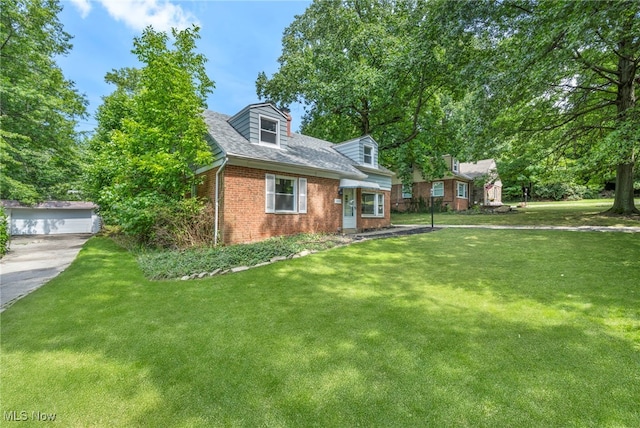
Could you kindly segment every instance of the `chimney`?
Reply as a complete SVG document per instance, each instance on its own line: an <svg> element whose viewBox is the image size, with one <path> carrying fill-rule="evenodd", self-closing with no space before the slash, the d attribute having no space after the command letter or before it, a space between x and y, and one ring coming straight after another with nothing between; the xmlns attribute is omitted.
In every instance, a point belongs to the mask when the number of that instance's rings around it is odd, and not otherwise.
<svg viewBox="0 0 640 428"><path fill-rule="evenodd" d="M283 108L282 110L285 115L287 119L287 137L291 137L292 136L291 129L291 124L292 118L290 114L290 110L287 108Z"/></svg>

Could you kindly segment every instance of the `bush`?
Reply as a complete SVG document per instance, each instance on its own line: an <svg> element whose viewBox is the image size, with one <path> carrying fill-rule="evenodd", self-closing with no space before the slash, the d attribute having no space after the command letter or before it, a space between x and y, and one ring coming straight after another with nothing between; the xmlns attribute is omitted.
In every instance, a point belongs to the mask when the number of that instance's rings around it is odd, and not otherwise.
<svg viewBox="0 0 640 428"><path fill-rule="evenodd" d="M172 207L164 207L158 212L152 230L150 245L155 247L181 249L197 246L203 246L213 244L214 238L214 227L215 211L212 204L203 205L201 201L193 198L180 201Z"/></svg>
<svg viewBox="0 0 640 428"><path fill-rule="evenodd" d="M138 263L145 276L152 279L163 279L176 278L196 273L211 272L217 269L227 269L238 266L249 266L268 261L275 256L288 256L304 250L321 250L331 248L345 243L347 239L336 235L310 234L303 234L292 236L282 236L251 244L241 244L223 247L209 247L193 248L182 251L165 251L143 252L138 255Z"/></svg>
<svg viewBox="0 0 640 428"><path fill-rule="evenodd" d="M8 221L8 218L4 211L4 208L0 206L0 256L5 255L8 250L8 247L10 239L10 233Z"/></svg>

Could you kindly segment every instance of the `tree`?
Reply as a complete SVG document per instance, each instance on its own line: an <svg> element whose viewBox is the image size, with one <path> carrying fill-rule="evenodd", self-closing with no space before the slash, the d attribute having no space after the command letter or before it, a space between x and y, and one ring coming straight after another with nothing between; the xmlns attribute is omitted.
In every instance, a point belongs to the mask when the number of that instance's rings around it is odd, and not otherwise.
<svg viewBox="0 0 640 428"><path fill-rule="evenodd" d="M294 102L304 102L306 111L301 130L307 134L335 141L341 141L370 133L381 145L383 161L407 178L413 165L419 165L425 175L438 175L443 167L440 155L457 150L451 136L454 123L451 117L460 85L451 81L443 41L437 34L437 16L431 13L427 2L410 2L355 0L333 0L315 2L285 30L279 70L270 78L260 72L256 83L258 96L286 106Z"/></svg>
<svg viewBox="0 0 640 428"><path fill-rule="evenodd" d="M77 119L84 117L86 110L86 100L75 90L73 82L66 80L54 57L69 53L71 36L65 32L57 17L61 8L56 0L0 0L0 145L0 198L15 199L30 203L49 198L67 198L67 192L75 187L82 172L81 147L74 129Z"/></svg>
<svg viewBox="0 0 640 428"><path fill-rule="evenodd" d="M133 52L144 66L141 70L122 70L107 74L107 81L117 85L116 91L106 98L98 113L98 131L92 143L94 163L91 181L106 219L123 227L125 231L145 241L151 239L152 229L160 212L178 206L186 200L196 181L195 169L212 161L212 154L205 138L207 130L202 114L207 94L212 91L214 84L207 76L204 67L206 57L194 52L199 30L196 26L180 31L172 29L173 49L168 48L169 37L166 33L154 31L151 27L146 28L141 36L135 39Z"/></svg>
<svg viewBox="0 0 640 428"><path fill-rule="evenodd" d="M508 150L513 158L527 152L532 162L553 159L562 164L572 164L580 169L604 175L606 169L615 171L616 189L614 205L610 211L617 214L638 213L633 200L634 171L640 146L640 113L636 104L640 50L640 4L636 1L604 1L594 2L525 0L500 2L488 1L462 3L452 2L451 7L458 19L457 34L472 35L478 54L471 65L477 72L476 112L488 125L471 140L483 143L478 150Z"/></svg>

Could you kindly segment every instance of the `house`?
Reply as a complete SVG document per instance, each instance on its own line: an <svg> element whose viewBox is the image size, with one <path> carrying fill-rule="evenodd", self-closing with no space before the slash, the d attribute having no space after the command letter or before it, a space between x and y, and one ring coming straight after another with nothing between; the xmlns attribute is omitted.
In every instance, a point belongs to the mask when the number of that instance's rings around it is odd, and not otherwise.
<svg viewBox="0 0 640 428"><path fill-rule="evenodd" d="M253 242L276 236L303 233L347 233L390 226L390 197L392 172L378 164L378 143L368 135L338 144L291 132L291 118L288 112L279 110L269 102L249 105L233 116L207 111L203 113L215 162L196 171L204 179L195 191L198 196L209 199L215 206L215 243L231 244Z"/></svg>
<svg viewBox="0 0 640 428"><path fill-rule="evenodd" d="M447 155L444 160L448 170L443 177L433 180L427 180L423 178L421 172L416 169L413 172L411 185L405 185L397 178L393 177L391 196L393 209L398 212L415 211L421 206L427 207L433 192L435 206L439 206L443 209L449 209L457 211L468 210L472 205L495 206L501 206L502 184L497 173L496 162L492 159L486 159L475 162L461 163L454 157Z"/></svg>
<svg viewBox="0 0 640 428"><path fill-rule="evenodd" d="M33 205L28 205L12 200L1 200L5 212L11 235L43 235L66 234L90 234L97 233L101 226L101 220L97 213L97 206L91 202L69 201L48 201Z"/></svg>

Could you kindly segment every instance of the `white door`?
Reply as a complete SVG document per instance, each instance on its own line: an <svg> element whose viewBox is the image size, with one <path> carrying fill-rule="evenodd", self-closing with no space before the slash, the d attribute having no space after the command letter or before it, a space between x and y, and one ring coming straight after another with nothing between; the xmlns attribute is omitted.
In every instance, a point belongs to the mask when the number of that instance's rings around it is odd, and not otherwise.
<svg viewBox="0 0 640 428"><path fill-rule="evenodd" d="M343 189L343 230L348 229L356 229L356 214L357 206L355 196L355 189Z"/></svg>

